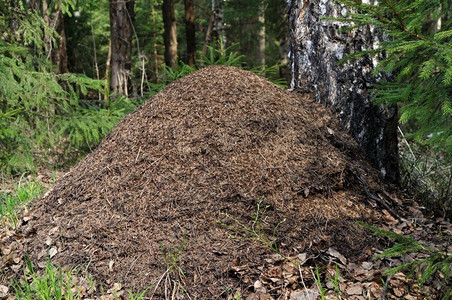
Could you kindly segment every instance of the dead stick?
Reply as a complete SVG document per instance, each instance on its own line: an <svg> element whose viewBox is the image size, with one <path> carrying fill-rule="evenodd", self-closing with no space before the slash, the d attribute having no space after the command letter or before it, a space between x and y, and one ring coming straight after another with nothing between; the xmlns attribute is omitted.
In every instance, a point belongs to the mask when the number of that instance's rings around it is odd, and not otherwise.
<svg viewBox="0 0 452 300"><path fill-rule="evenodd" d="M371 199L375 201L389 211L389 213L395 217L400 220L402 219L393 209L389 207L390 206L379 197L376 194L372 193L368 190L368 186L366 182L357 174L354 172L352 172L356 178L360 181L363 186L365 192L367 196Z"/></svg>

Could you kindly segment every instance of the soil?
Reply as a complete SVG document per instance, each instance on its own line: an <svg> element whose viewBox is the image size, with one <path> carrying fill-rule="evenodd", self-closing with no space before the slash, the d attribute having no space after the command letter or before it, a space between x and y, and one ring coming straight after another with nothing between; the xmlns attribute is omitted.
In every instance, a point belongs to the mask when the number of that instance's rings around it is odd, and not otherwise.
<svg viewBox="0 0 452 300"><path fill-rule="evenodd" d="M288 299L314 281L312 272L306 272L304 282L301 270L293 270L275 251L300 263L309 262L310 266L333 259L343 264L361 264L364 259L371 259L372 251L387 242L376 238L355 222L360 221L376 225L399 219L387 187L381 183L378 173L365 160L355 142L349 137L330 113L307 96L283 89L252 73L231 67L214 66L203 69L172 83L121 121L93 152L55 183L52 189L30 207L19 234L22 246L20 252L29 256L34 264L42 267L49 258L55 265L80 268L93 275L97 283L109 288L138 291L151 287L147 293L155 299L166 299L171 292L183 299L230 299L237 290L244 299ZM386 201L375 201L376 191L387 194ZM282 280L284 274L296 274L291 282ZM375 280L380 292L382 283Z"/></svg>

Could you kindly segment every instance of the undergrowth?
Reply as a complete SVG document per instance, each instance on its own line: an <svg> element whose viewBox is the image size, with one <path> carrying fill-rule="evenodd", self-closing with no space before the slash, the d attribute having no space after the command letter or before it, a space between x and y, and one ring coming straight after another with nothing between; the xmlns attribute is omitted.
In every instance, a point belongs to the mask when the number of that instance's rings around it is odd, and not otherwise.
<svg viewBox="0 0 452 300"><path fill-rule="evenodd" d="M69 271L64 271L60 268L56 267L49 263L46 266L43 273L39 274L36 272L31 262L27 260L24 270L24 278L17 281L13 285L15 296L18 299L30 300L37 299L73 300L82 299L82 294L74 288L75 284L73 278L73 270Z"/></svg>
<svg viewBox="0 0 452 300"><path fill-rule="evenodd" d="M22 177L15 184L11 186L7 189L5 183L0 193L0 215L3 221L7 223L14 228L16 228L19 220L17 215L19 210L27 204L33 199L39 196L44 192L45 188L41 183L35 180L29 180Z"/></svg>
<svg viewBox="0 0 452 300"><path fill-rule="evenodd" d="M95 282L90 275L81 275L79 269L75 268L68 270L63 269L48 262L43 270L37 271L29 259L25 259L25 266L23 270L22 278L13 282L12 287L12 295L15 299L28 300L33 300L37 299L48 300L76 300L90 298L94 297L98 290ZM127 292L128 300L142 300L149 288L135 293L129 290ZM105 299L123 299L124 291L119 291L112 287L109 296ZM104 296L107 295L101 286L99 293Z"/></svg>
<svg viewBox="0 0 452 300"><path fill-rule="evenodd" d="M446 251L442 251L417 241L410 236L405 236L370 225L360 222L360 225L372 231L374 235L388 238L394 241L394 245L374 257L375 259L400 257L412 253L419 253L425 256L414 260L408 260L400 265L391 268L385 271L382 275L393 275L399 272L403 271L407 273L408 277L415 277L421 286L435 278L440 278L443 295L442 299L447 300L452 294L451 278L452 268L452 253Z"/></svg>
<svg viewBox="0 0 452 300"><path fill-rule="evenodd" d="M421 203L432 211L452 220L452 155L445 152L436 151L427 145L426 146L406 138L401 128L399 126L399 132L401 140L400 147L400 163L403 185L409 188L409 191L419 199Z"/></svg>

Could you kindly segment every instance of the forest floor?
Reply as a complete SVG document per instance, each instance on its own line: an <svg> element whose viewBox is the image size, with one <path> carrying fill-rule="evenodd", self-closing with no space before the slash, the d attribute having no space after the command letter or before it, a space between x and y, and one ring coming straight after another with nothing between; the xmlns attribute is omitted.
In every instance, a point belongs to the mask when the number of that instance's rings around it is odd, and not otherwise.
<svg viewBox="0 0 452 300"><path fill-rule="evenodd" d="M0 286L7 298L12 278L24 277L24 255L38 269L44 269L49 261L66 269L78 268L79 272L73 276L74 291L83 299L114 299L128 296L127 290L137 292L148 289L144 299L321 299L439 299L444 291L440 277L434 277L421 287L401 271L391 276L382 273L389 268L426 257L424 252L377 260L372 257L393 245L389 239L375 236L357 222L371 224L415 239L443 252L451 253L452 224L440 219L432 220L425 217L423 209L405 194L382 182L378 173L363 159L357 146L328 111L305 96L284 90L249 72L229 67L209 67L189 75L171 84L135 111L124 118L93 152L58 180L46 193L23 212L16 230L3 229L1 233L2 267L4 275ZM97 283L93 286L86 278L91 277Z"/></svg>

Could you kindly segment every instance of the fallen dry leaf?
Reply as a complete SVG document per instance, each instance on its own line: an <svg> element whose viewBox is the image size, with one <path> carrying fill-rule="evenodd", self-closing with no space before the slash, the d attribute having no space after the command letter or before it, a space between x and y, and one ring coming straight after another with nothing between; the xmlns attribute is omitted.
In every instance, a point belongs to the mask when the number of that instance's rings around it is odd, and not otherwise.
<svg viewBox="0 0 452 300"><path fill-rule="evenodd" d="M58 253L58 251L56 247L52 247L49 251L49 255L51 259L53 257Z"/></svg>
<svg viewBox="0 0 452 300"><path fill-rule="evenodd" d="M4 285L0 285L0 297L2 297L2 298L7 296L8 294L9 287L8 287Z"/></svg>
<svg viewBox="0 0 452 300"><path fill-rule="evenodd" d="M263 294L266 293L266 290L264 286L261 281L257 280L257 282L256 280L253 286L254 286L254 291L259 294Z"/></svg>
<svg viewBox="0 0 452 300"><path fill-rule="evenodd" d="M267 272L267 276L271 277L272 278L278 278L278 279L282 277L282 267L280 266L273 266L275 267L271 267Z"/></svg>
<svg viewBox="0 0 452 300"><path fill-rule="evenodd" d="M299 265L301 266L307 262L308 258L307 253L301 253L297 255L297 259L299 260Z"/></svg>
<svg viewBox="0 0 452 300"><path fill-rule="evenodd" d="M316 300L319 295L320 295L317 289L306 289L302 290L292 291L290 294L290 300Z"/></svg>
<svg viewBox="0 0 452 300"><path fill-rule="evenodd" d="M363 291L361 284L350 284L346 289L346 293L349 295L362 295Z"/></svg>
<svg viewBox="0 0 452 300"><path fill-rule="evenodd" d="M393 287L393 291L396 296L398 297L402 297L405 293L405 289L402 287Z"/></svg>
<svg viewBox="0 0 452 300"><path fill-rule="evenodd" d="M327 251L326 253L331 256L335 258L339 259L340 262L344 265L348 264L347 263L347 259L340 253L336 250L334 248L330 247Z"/></svg>

